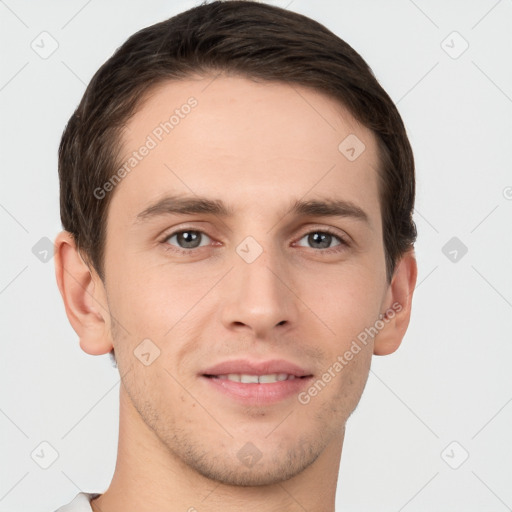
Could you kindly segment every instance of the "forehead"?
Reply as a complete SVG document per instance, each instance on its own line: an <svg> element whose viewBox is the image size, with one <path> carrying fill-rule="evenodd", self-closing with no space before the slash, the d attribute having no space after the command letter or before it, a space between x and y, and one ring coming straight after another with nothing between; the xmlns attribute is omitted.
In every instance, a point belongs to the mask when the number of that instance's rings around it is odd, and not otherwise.
<svg viewBox="0 0 512 512"><path fill-rule="evenodd" d="M311 88L273 82L258 82L243 77L210 76L163 83L151 90L136 113L128 122L122 136L120 166L124 167L123 178L116 186L111 206L113 211L122 206L124 214L133 217L159 199L170 194L195 195L223 200L236 212L244 211L260 216L269 215L297 198L313 199L327 196L352 201L366 211L374 224L380 224L377 171L378 161L376 140L372 132L357 122L340 103Z"/></svg>

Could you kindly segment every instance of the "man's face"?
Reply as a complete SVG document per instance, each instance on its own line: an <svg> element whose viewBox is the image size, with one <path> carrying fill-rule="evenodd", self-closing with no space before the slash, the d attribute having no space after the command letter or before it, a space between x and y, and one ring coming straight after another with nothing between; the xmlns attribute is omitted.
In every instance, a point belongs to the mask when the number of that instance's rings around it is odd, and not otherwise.
<svg viewBox="0 0 512 512"><path fill-rule="evenodd" d="M374 324L384 310L387 289L377 176L378 158L375 137L329 97L305 88L273 83L258 83L242 78L208 78L166 83L153 90L136 115L130 119L123 136L123 163L145 143L150 149L116 187L109 209L105 258L105 291L110 313L113 342L129 410L123 419L151 432L166 449L199 473L227 484L254 485L284 480L300 472L339 445L345 422L358 403L368 375L373 345L370 341L305 404L299 400L348 349L361 331ZM178 213L172 211L177 199L221 201L227 211ZM325 216L320 208L291 209L298 202L344 202L366 213L366 220L349 209ZM348 135L355 136L366 145L362 154L337 148ZM159 124L167 120L180 108L179 120L167 134ZM181 108L191 96L198 103L190 108ZM257 383L255 375L266 375Z"/></svg>

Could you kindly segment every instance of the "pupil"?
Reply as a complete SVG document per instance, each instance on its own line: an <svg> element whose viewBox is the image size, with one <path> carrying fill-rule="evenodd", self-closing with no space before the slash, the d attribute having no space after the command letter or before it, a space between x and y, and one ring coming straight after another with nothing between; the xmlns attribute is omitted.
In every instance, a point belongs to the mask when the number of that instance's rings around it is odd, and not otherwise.
<svg viewBox="0 0 512 512"><path fill-rule="evenodd" d="M181 246L187 248L193 248L198 247L200 238L197 232L190 232L186 231L177 235L178 240Z"/></svg>
<svg viewBox="0 0 512 512"><path fill-rule="evenodd" d="M309 235L309 243L313 245L315 244L319 244L321 248L328 248L330 245L331 240L332 236L330 234L326 233L318 233L318 232Z"/></svg>

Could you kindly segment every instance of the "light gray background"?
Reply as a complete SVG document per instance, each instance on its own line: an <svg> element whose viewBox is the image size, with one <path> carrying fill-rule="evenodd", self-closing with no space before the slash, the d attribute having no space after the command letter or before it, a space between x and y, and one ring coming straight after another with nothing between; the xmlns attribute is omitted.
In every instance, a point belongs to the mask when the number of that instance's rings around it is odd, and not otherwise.
<svg viewBox="0 0 512 512"><path fill-rule="evenodd" d="M338 511L454 511L475 512L512 510L512 338L512 228L512 0L453 1L390 0L385 2L373 1L279 0L272 3L310 16L326 25L361 53L398 106L406 125L416 155L418 192L415 218L419 233L417 245L419 276L411 323L402 347L392 356L375 358L363 399L348 424L338 490ZM143 1L56 0L35 2L0 0L2 62L0 67L1 159L0 221L1 225L0 310L2 317L0 423L1 437L0 511L51 511L72 499L78 491L101 492L107 488L114 469L117 439L119 376L107 356L95 357L83 353L66 318L54 279L53 258L44 264L31 250L42 237L53 239L60 228L56 153L61 133L93 73L131 33L199 3L195 1ZM456 261L443 247L454 236L469 249L463 257L459 247ZM30 45L50 50L52 42L42 31L47 31L58 44L57 50L44 60ZM47 470L39 466L52 462L52 450L41 442L48 442L59 456ZM207 510L207 503L195 503L197 510ZM455 59L466 41L469 48Z"/></svg>

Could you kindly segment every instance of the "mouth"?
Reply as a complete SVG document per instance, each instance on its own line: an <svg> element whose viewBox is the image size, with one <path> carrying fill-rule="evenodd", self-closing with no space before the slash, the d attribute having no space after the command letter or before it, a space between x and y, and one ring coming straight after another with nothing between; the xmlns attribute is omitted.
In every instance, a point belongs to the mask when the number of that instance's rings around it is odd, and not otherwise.
<svg viewBox="0 0 512 512"><path fill-rule="evenodd" d="M306 376L297 376L293 374L281 373L265 374L261 375L253 374L249 374L231 373L233 374L213 375L204 374L204 377L215 379L226 380L233 382L237 382L245 384L270 384L289 380L309 378Z"/></svg>
<svg viewBox="0 0 512 512"><path fill-rule="evenodd" d="M199 375L208 385L214 391L244 404L261 405L279 402L296 395L308 385L309 381L313 378L313 374L297 365L283 360L257 361L246 360L224 361L206 370Z"/></svg>

